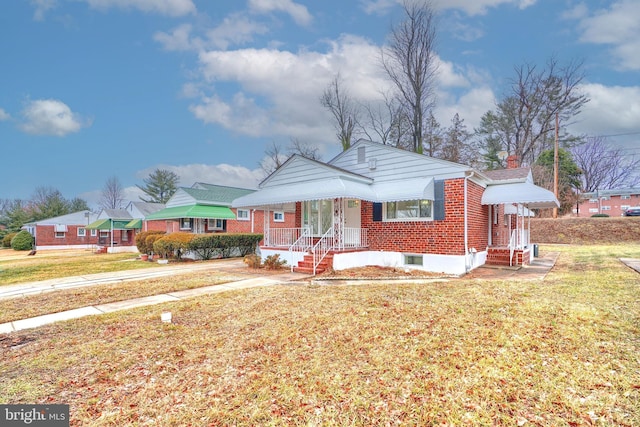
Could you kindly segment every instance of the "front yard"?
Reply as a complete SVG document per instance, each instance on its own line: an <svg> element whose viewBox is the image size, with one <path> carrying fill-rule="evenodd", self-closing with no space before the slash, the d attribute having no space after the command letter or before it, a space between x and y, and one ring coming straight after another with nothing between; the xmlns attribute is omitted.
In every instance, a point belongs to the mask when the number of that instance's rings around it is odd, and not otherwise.
<svg viewBox="0 0 640 427"><path fill-rule="evenodd" d="M618 261L618 257L640 258L640 245L541 247L541 251L562 251L556 266L544 281L502 281L459 279L437 284L342 286L281 286L251 289L61 323L4 337L0 364L0 403L70 403L72 425L528 425L540 426L640 425L640 280L638 274ZM174 324L161 323L160 312L172 311Z"/></svg>

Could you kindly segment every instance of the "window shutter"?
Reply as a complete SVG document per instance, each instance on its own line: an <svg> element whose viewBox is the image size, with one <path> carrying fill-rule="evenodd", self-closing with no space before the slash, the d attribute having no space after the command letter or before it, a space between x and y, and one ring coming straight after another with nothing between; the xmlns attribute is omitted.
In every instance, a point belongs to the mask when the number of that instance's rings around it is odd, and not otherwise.
<svg viewBox="0 0 640 427"><path fill-rule="evenodd" d="M382 203L373 203L373 221L382 221Z"/></svg>
<svg viewBox="0 0 640 427"><path fill-rule="evenodd" d="M436 180L434 183L434 220L445 220L445 205L444 184L444 180Z"/></svg>

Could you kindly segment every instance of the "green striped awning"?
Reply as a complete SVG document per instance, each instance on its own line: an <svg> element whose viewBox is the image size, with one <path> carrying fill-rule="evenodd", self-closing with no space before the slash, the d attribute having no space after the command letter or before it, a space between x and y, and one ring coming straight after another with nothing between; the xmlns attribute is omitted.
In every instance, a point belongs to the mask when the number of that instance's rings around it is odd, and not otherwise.
<svg viewBox="0 0 640 427"><path fill-rule="evenodd" d="M126 224L125 228L130 229L141 229L142 227L142 219L135 219Z"/></svg>
<svg viewBox="0 0 640 427"><path fill-rule="evenodd" d="M128 224L133 221L127 220L113 220L106 218L108 219L103 219L95 221L91 223L85 227L86 229L109 230L113 229L118 230L129 229L133 227L127 227Z"/></svg>
<svg viewBox="0 0 640 427"><path fill-rule="evenodd" d="M215 206L194 204L196 205L179 206L163 209L147 216L145 220L177 219L184 218L196 218L219 219L235 219L236 217L229 207L221 206Z"/></svg>

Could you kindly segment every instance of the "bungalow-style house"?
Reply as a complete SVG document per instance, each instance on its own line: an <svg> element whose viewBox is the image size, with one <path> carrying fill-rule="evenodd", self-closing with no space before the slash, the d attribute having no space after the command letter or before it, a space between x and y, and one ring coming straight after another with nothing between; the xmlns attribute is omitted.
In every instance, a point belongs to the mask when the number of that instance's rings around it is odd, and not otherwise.
<svg viewBox="0 0 640 427"><path fill-rule="evenodd" d="M21 228L28 231L34 236L35 242L36 250L59 249L86 249L93 248L98 242L98 234L96 230L90 230L86 227L97 218L97 214L85 210L64 215L32 222L26 224Z"/></svg>
<svg viewBox="0 0 640 427"><path fill-rule="evenodd" d="M162 209L165 205L156 203L136 202L130 202L125 209L103 209L94 221L86 227L93 232L97 230L98 236L98 240L97 244L101 251L112 253L123 252L137 252L137 248L135 242L135 233L145 227L149 228L149 224L142 224L145 216Z"/></svg>
<svg viewBox="0 0 640 427"><path fill-rule="evenodd" d="M390 266L456 274L463 274L485 263L494 246L501 250L505 245L509 263L528 263L532 253L523 220L511 222L508 243L496 240L494 218L508 206L513 206L513 215L518 218L529 209L559 206L552 192L533 185L529 175L525 176L492 178L469 167L369 141L361 140L327 163L311 160L295 154L259 185L259 189L234 200L232 206L236 208L259 208L268 213L275 207L295 202L295 224L291 227L265 223L265 239L260 249L263 257L277 253L298 270L316 273L326 268L341 269L369 265ZM511 238L514 229L516 237Z"/></svg>
<svg viewBox="0 0 640 427"><path fill-rule="evenodd" d="M265 227L265 217L263 211L254 209L239 209L231 208L232 200L253 193L255 190L196 182L192 187L180 187L168 201L165 208L145 217L145 222L152 221L156 222L161 221L166 222L163 230L168 233L180 231L194 233L219 233L223 232L236 233L262 233ZM272 227L279 223L284 226L293 226L294 220L294 205L289 204L288 206L280 205L270 211L269 223Z"/></svg>
<svg viewBox="0 0 640 427"><path fill-rule="evenodd" d="M640 188L634 188L598 190L591 192L581 194L580 200L578 205L574 212L578 217L590 217L596 214L605 214L614 217L623 216L625 211L631 207L640 206Z"/></svg>

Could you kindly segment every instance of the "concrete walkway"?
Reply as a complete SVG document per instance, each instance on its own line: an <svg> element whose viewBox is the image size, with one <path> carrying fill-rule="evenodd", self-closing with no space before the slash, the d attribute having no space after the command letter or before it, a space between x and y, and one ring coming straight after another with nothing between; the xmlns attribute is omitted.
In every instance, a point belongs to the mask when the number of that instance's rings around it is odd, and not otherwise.
<svg viewBox="0 0 640 427"><path fill-rule="evenodd" d="M247 272L247 268L241 260L232 259L199 264L170 265L145 269L95 274L19 284L0 287L0 299L13 298L60 290L147 279L182 274L197 271L221 271L240 276L255 276L244 279L221 284L149 296L79 308L0 324L0 333L8 333L37 327L56 322L129 309L168 302L173 302L197 296L219 293L234 290L296 282L305 280L309 276L298 273L285 272L276 275L260 276Z"/></svg>
<svg viewBox="0 0 640 427"><path fill-rule="evenodd" d="M290 283L302 282L306 283L311 277L305 274L286 272L277 275L259 276L247 272L247 268L241 260L233 259L204 263L173 265L145 269L87 275L80 277L72 277L0 287L0 299L13 298L59 290L146 279L182 274L195 271L222 271L237 275L255 276L222 284L102 304L84 307L0 324L0 333L8 333L38 327L55 322L108 313L140 307L178 301L189 298L234 290ZM521 268L494 268L484 267L478 268L463 277L463 279L507 280L511 278L521 280L542 280L555 264L559 253L551 253L542 258L536 258L532 264ZM319 281L312 281L319 285L331 283L335 284L360 285L377 282L373 280L341 281ZM385 282L392 283L423 282L433 282L452 279L451 278L435 279L395 280L384 278Z"/></svg>

